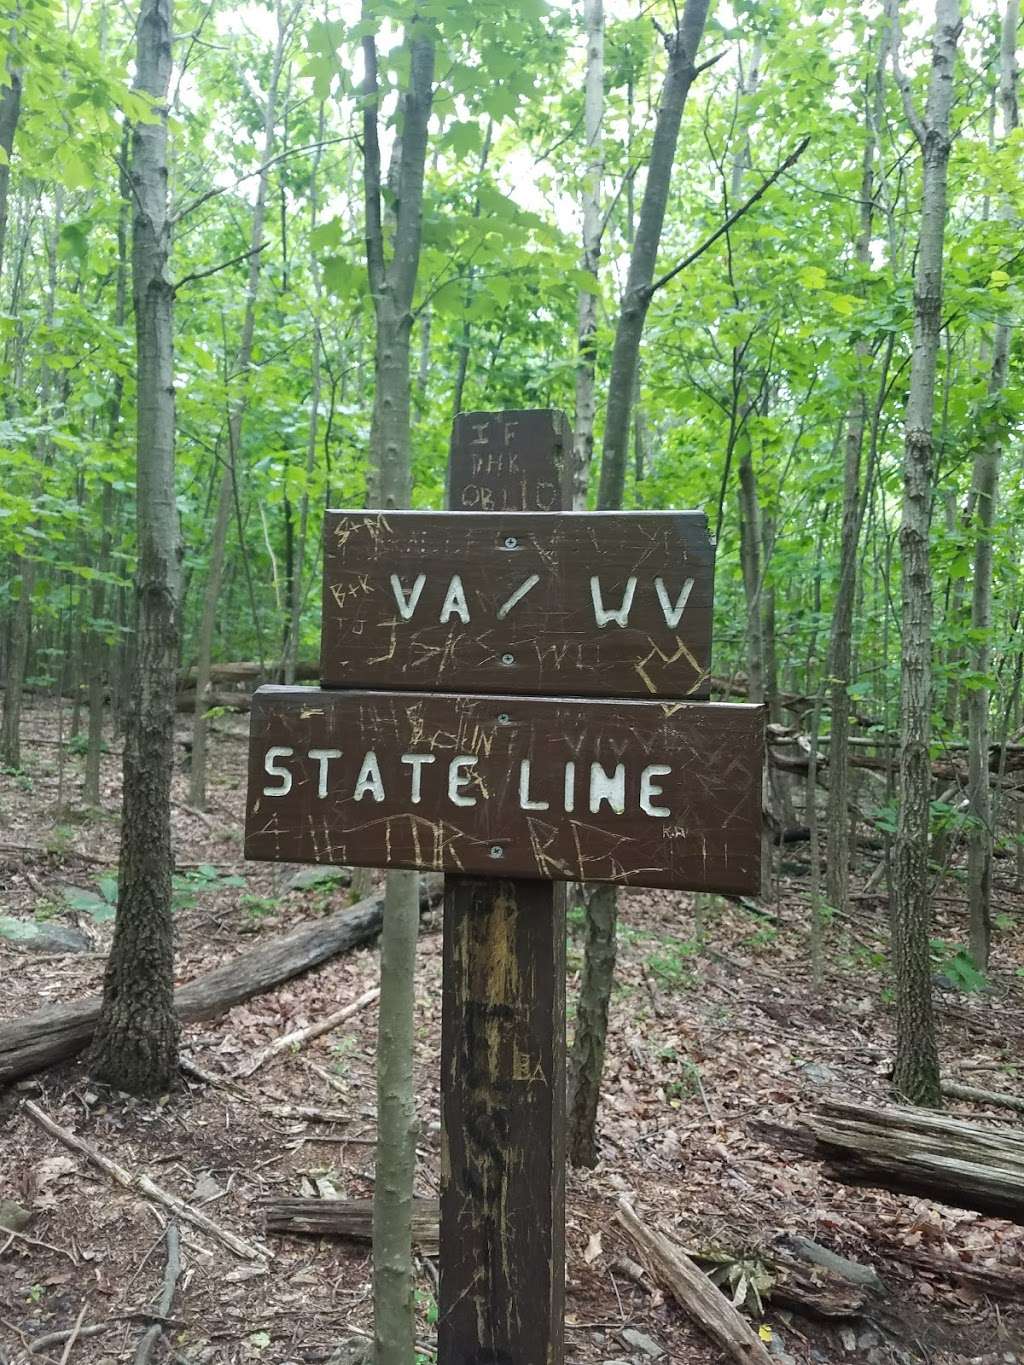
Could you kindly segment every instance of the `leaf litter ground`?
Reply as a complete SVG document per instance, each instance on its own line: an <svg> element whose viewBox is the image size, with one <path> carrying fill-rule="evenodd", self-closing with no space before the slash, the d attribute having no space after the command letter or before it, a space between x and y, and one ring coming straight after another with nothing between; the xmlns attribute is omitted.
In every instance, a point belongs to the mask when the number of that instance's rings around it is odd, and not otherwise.
<svg viewBox="0 0 1024 1365"><path fill-rule="evenodd" d="M874 1315L827 1321L747 1301L746 1311L780 1362L1024 1362L1024 1308L1011 1297L986 1298L957 1273L966 1267L1024 1275L1024 1228L929 1201L834 1184L814 1162L787 1155L763 1139L763 1121L792 1126L823 1097L884 1102L893 1048L882 898L854 900L851 916L830 924L826 987L811 989L806 952L806 866L787 849L777 897L756 909L664 891L623 894L619 973L611 1020L598 1169L568 1175L567 1358L570 1362L720 1362L723 1358L650 1275L638 1275L638 1251L613 1220L616 1199L626 1194L642 1218L692 1251L728 1250L755 1277L778 1233L798 1233L877 1269L890 1293ZM134 1173L145 1173L235 1233L271 1249L266 1264L249 1265L203 1233L182 1224L183 1269L170 1319L151 1359L214 1365L328 1361L341 1342L362 1340L371 1329L370 1266L367 1249L331 1240L265 1235L261 1200L287 1196L363 1198L372 1194L375 1016L374 1007L237 1084L210 1085L185 1076L178 1091L154 1105L94 1087L78 1060L20 1083L0 1096L0 1199L16 1207L15 1235L0 1229L0 1361L113 1362L132 1358L164 1274L164 1209L113 1182L41 1131L20 1108L25 1098ZM86 820L76 808L81 760L55 746L55 710L41 704L27 713L24 774L0 776L0 914L30 925L77 931L85 951L38 951L0 939L4 1020L99 989L110 932L108 874L116 868L119 765L116 753L104 759L104 812ZM188 808L185 774L176 778L177 974L182 982L287 928L345 904L350 892L335 885L286 890L297 869L241 862L245 722L227 720L212 737L210 809L201 816ZM957 973L943 977L937 999L945 1074L984 1088L1020 1092L1024 902L1007 866L997 868L998 941L987 992L960 993ZM227 1079L265 1044L352 1001L378 981L378 953L368 946L183 1033L183 1050L204 1072ZM420 1140L419 1195L436 1195L439 1176L438 1079L441 953L439 915L432 915L420 937L416 1038ZM963 931L962 883L947 877L936 902L937 934L954 944ZM421 1260L418 1299L424 1361L431 1360L434 1270ZM279 1117L289 1103L345 1111L345 1122L325 1123ZM71 1329L80 1320L79 1338L27 1352L42 1335ZM580 965L579 911L572 912L570 992ZM952 1111L1006 1125L1013 1115L956 1104Z"/></svg>

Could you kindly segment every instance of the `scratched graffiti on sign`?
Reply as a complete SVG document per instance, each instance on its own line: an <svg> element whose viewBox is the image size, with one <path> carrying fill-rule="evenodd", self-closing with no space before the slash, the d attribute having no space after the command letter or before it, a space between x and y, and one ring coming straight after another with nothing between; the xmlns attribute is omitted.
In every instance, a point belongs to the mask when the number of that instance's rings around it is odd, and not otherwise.
<svg viewBox="0 0 1024 1365"><path fill-rule="evenodd" d="M760 780L763 729L760 708L739 705L366 692L270 687L256 692L252 716L245 856L261 859L429 869L464 873L747 892L757 887L760 870Z"/></svg>
<svg viewBox="0 0 1024 1365"><path fill-rule="evenodd" d="M703 512L525 514L331 511L326 516L321 678L325 686L435 688L465 691L704 698L709 688L714 556Z"/></svg>

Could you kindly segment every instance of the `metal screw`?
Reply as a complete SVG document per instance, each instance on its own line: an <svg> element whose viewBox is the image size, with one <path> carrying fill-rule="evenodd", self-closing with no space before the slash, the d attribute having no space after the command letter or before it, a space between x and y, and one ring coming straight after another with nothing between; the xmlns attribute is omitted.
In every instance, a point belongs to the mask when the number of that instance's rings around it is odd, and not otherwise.
<svg viewBox="0 0 1024 1365"><path fill-rule="evenodd" d="M496 844L491 846L489 851L491 858L496 859L502 858L504 855L504 849L499 845Z"/></svg>
<svg viewBox="0 0 1024 1365"><path fill-rule="evenodd" d="M517 538L514 536L507 536L504 541L504 548L511 550L517 548L519 543Z"/></svg>
<svg viewBox="0 0 1024 1365"><path fill-rule="evenodd" d="M503 712L498 714L497 719L499 724L506 724L510 723L510 717L508 713Z"/></svg>
<svg viewBox="0 0 1024 1365"><path fill-rule="evenodd" d="M506 653L501 656L501 661L503 665L509 666L515 663L515 656L510 653Z"/></svg>

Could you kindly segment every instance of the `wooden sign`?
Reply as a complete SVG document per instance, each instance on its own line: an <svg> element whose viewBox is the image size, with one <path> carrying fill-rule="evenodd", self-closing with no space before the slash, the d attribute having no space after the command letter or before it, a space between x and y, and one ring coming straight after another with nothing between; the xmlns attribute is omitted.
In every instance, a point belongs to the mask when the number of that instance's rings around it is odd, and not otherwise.
<svg viewBox="0 0 1024 1365"><path fill-rule="evenodd" d="M759 887L763 709L746 705L318 690L299 687L263 687L253 700L245 853L247 858L433 870L473 875L587 881L747 893Z"/></svg>
<svg viewBox="0 0 1024 1365"><path fill-rule="evenodd" d="M362 512L329 511L326 515L321 678L323 685L589 696L707 697L709 686L714 568L714 553L703 512L508 513Z"/></svg>
<svg viewBox="0 0 1024 1365"><path fill-rule="evenodd" d="M700 513L562 514L572 441L565 415L552 410L458 414L451 438L447 513L327 513L322 660L323 688L262 688L253 699L245 850L247 858L445 870L441 1064L441 1164L438 1365L562 1365L564 1356L565 880L746 892L759 889L763 707L707 703L714 557Z"/></svg>

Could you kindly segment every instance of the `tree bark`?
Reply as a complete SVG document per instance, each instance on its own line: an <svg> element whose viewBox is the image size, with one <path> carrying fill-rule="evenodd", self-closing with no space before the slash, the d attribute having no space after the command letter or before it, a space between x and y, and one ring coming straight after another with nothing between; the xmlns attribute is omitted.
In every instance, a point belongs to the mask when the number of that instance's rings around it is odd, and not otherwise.
<svg viewBox="0 0 1024 1365"><path fill-rule="evenodd" d="M710 0L687 0L677 28L666 40L668 65L660 100L646 182L613 349L603 441L598 503L600 510L620 509L624 490L631 413L640 343L648 307L684 104L696 74L696 54L702 37ZM586 942L579 997L581 1008L568 1065L570 1104L568 1123L570 1161L590 1164L596 1152L596 1124L615 959L616 902L614 886L598 887L588 900Z"/></svg>
<svg viewBox="0 0 1024 1365"><path fill-rule="evenodd" d="M432 30L415 10L406 25L405 42L409 60L407 84L400 98L401 123L392 161L395 208L392 259L386 260L382 207L377 49L373 31L364 35L363 140L367 272L375 313L375 381L368 505L383 508L408 507L412 490L410 346L413 301L419 265L428 127L432 103L435 52ZM373 1211L375 1352L377 1365L406 1365L415 1355L414 1274L412 1252L413 1185L415 1169L415 1100L412 1069L415 951L417 915L416 874L391 870L386 879L377 1075L379 1104L376 1184Z"/></svg>
<svg viewBox="0 0 1024 1365"><path fill-rule="evenodd" d="M179 618L180 546L174 479L173 289L169 271L171 242L167 198L167 95L172 59L172 0L142 0L137 37L136 86L154 98L159 117L134 126L131 180L134 208L132 255L137 354L137 640L124 751L122 829L117 916L89 1069L94 1078L134 1094L157 1094L171 1087L177 1071L178 1024L173 1005L172 858L170 812Z"/></svg>
<svg viewBox="0 0 1024 1365"><path fill-rule="evenodd" d="M943 252L954 72L961 21L956 0L937 0L927 101L923 122L914 109L909 84L898 63L898 0L888 0L894 34L893 65L911 127L921 147L923 178L920 231L914 283L914 321L910 381L906 408L900 543L902 567L901 597L899 811L894 853L893 955L896 980L897 1048L893 1082L896 1093L910 1102L938 1107L941 1102L931 980L929 874L931 659L932 601L929 542L933 495L933 434L935 375L941 328Z"/></svg>
<svg viewBox="0 0 1024 1365"><path fill-rule="evenodd" d="M967 791L969 944L971 956L978 970L987 970L990 949L993 818L989 764L989 727L992 612L993 530L997 500L1003 424L993 413L988 419L997 423L998 430L983 437L974 458L972 483L975 539L969 666L976 682L967 695L969 774ZM1016 46L1020 12L1019 0L1007 0L1001 36L1000 87L1004 138L1009 137L1018 125ZM988 398L998 403L1006 386L1012 330L1010 321L1002 319L996 324L988 389ZM1013 212L1004 206L1004 218Z"/></svg>
<svg viewBox="0 0 1024 1365"><path fill-rule="evenodd" d="M599 295L598 270L601 242L601 180L603 164L602 128L604 89L604 23L603 0L585 0L584 19L587 42L587 60L584 97L585 161L581 198L583 219L581 269L592 279L592 287L579 289L578 297L577 353L572 484L572 507L577 510L585 509L594 445L594 425L596 409L596 346Z"/></svg>

